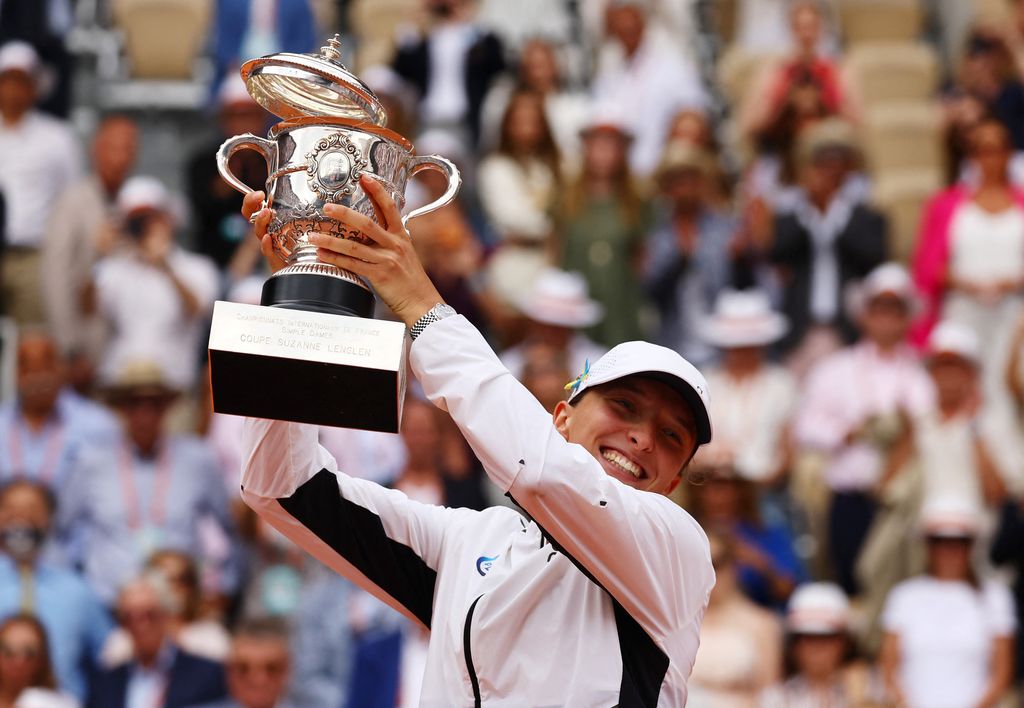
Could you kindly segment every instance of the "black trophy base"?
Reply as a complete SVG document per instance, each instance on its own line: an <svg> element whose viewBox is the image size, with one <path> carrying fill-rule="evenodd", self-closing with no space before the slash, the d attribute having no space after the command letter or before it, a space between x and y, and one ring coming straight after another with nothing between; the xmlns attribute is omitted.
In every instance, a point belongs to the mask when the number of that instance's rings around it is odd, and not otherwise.
<svg viewBox="0 0 1024 708"><path fill-rule="evenodd" d="M214 411L226 414L395 433L399 431L405 387L406 355L406 331L401 323L297 310L290 307L273 307L217 302L214 310L209 347L211 385Z"/></svg>
<svg viewBox="0 0 1024 708"><path fill-rule="evenodd" d="M261 305L266 306L356 317L371 318L374 310L374 297L370 291L351 282L335 277L309 273L287 273L272 277L265 282L262 293Z"/></svg>

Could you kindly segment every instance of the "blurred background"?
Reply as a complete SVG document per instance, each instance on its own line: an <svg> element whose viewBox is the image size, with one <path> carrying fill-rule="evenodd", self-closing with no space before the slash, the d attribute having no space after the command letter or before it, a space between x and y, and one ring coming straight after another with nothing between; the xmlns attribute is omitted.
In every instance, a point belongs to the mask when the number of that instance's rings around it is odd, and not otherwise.
<svg viewBox="0 0 1024 708"><path fill-rule="evenodd" d="M416 706L427 633L322 567L258 520L238 499L241 419L211 413L205 346L215 299L256 303L267 274L237 193L218 176L214 155L225 138L248 132L263 136L278 119L251 100L237 70L246 59L277 52L314 52L338 33L344 63L380 97L393 128L424 154L441 154L458 164L464 179L457 201L409 224L418 252L444 298L482 330L508 367L550 410L567 395L564 386L612 345L640 337L672 347L699 366L709 379L716 439L692 462L676 500L708 530L717 576L690 685L691 706L1007 706L1019 704L1024 659L1018 637L1024 589L1024 1L992 0L0 0L0 524L0 706ZM395 487L424 502L478 508L504 503L452 421L421 399L413 382L400 435L324 428L320 438L344 472ZM263 157L248 151L231 158L233 173L257 188L268 176ZM408 185L406 211L434 200L446 186L430 172Z"/></svg>

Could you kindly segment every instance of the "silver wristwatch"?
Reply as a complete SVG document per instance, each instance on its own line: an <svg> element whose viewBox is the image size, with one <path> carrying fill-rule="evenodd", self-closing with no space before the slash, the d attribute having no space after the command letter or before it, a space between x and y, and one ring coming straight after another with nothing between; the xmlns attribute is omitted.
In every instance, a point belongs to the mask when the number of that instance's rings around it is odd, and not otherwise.
<svg viewBox="0 0 1024 708"><path fill-rule="evenodd" d="M444 303L438 303L417 320L410 329L410 336L413 341L431 324L435 322L457 314L456 310L450 306Z"/></svg>

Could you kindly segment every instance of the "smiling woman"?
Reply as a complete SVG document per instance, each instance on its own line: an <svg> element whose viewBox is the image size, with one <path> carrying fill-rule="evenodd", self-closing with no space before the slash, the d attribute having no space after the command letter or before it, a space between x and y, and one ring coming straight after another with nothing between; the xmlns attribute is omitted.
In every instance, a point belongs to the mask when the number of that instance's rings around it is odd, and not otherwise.
<svg viewBox="0 0 1024 708"><path fill-rule="evenodd" d="M451 415L491 479L527 516L501 506L479 512L417 503L404 494L344 474L317 441L317 427L262 419L246 420L243 499L271 524L326 564L431 631L421 701L424 705L479 705L513 701L518 705L591 705L682 706L714 575L706 535L688 514L664 496L675 487L697 447L711 440L707 385L702 375L675 351L644 342L620 343L573 381L568 401L559 402L551 415L502 365L478 331L443 302L416 256L393 200L377 183L364 177L362 186L374 201L380 224L341 205L325 207L330 216L367 236L365 242L314 236L319 258L365 277L411 332L410 366L429 400ZM270 214L261 212L254 220L266 255L276 265L265 234ZM246 217L257 210L261 196L247 197Z"/></svg>

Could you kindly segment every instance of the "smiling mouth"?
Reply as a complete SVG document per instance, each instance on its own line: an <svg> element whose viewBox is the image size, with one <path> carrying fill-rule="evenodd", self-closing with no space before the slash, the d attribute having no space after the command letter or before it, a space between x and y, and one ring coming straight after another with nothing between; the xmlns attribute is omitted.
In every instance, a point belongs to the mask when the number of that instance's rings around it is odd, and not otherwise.
<svg viewBox="0 0 1024 708"><path fill-rule="evenodd" d="M619 452L613 449L603 448L601 452L603 459L610 463L612 467L625 473L638 480L644 479L646 475L642 467Z"/></svg>

